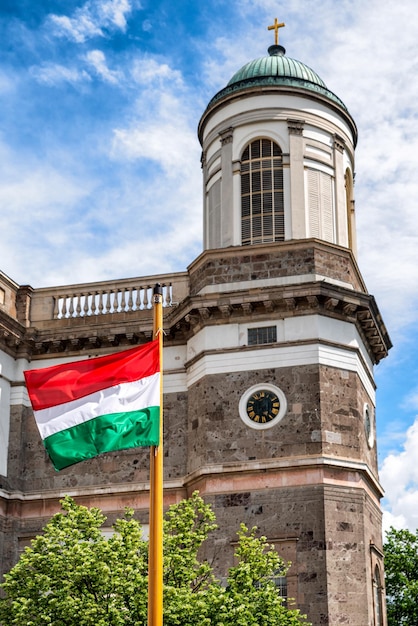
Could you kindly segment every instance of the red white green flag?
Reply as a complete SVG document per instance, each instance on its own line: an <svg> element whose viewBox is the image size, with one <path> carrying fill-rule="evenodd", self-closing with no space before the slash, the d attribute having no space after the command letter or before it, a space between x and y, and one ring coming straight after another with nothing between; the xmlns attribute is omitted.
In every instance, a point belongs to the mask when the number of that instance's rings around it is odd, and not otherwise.
<svg viewBox="0 0 418 626"><path fill-rule="evenodd" d="M54 466L58 470L106 452L142 446L159 445L160 401L160 365L159 344L158 339L136 348L105 356L24 372L26 383L34 414L42 440Z"/></svg>

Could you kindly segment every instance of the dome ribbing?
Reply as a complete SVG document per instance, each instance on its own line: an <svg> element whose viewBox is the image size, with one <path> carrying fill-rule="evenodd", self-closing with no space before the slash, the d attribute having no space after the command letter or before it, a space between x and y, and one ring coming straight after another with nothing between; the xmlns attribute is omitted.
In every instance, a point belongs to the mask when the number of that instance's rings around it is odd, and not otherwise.
<svg viewBox="0 0 418 626"><path fill-rule="evenodd" d="M269 55L251 61L247 63L233 75L226 87L219 91L209 102L208 109L214 104L228 95L254 87L273 86L284 86L312 91L325 97L347 110L344 104L337 95L330 91L324 82L315 71L300 61L285 56L285 49L280 45L273 45L268 48Z"/></svg>

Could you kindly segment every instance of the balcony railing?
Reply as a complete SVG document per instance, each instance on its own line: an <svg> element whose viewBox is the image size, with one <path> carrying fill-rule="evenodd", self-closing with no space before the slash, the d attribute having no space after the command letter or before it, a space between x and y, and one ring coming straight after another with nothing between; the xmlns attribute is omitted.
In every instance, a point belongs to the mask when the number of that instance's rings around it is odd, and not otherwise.
<svg viewBox="0 0 418 626"><path fill-rule="evenodd" d="M180 301L188 295L188 277L187 272L172 274L102 282L36 289L32 292L30 321L32 324L53 319L78 318L144 311L152 308L152 296L154 287L157 283L161 284L163 293L163 306L168 307Z"/></svg>

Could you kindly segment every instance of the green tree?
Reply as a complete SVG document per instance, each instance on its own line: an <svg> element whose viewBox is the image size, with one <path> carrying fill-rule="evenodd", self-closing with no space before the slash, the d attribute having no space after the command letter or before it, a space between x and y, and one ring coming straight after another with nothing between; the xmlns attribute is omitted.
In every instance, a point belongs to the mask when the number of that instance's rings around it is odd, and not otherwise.
<svg viewBox="0 0 418 626"><path fill-rule="evenodd" d="M418 530L415 534L407 530L397 530L392 527L386 536L386 540L384 545L386 589L388 626L410 626L418 624Z"/></svg>
<svg viewBox="0 0 418 626"><path fill-rule="evenodd" d="M63 511L55 515L45 527L42 535L35 538L15 566L6 576L2 588L5 596L0 600L0 621L3 626L145 626L147 622L147 542L143 539L140 525L133 517L133 511L127 510L124 517L115 522L113 536L103 536L102 529L105 518L99 509L79 506L68 496L61 503ZM216 525L214 513L196 492L191 498L169 508L164 521L164 626L295 626L306 623L297 610L286 608L272 580L277 571L285 572L287 567L265 539L257 537L255 527L250 531L241 525L236 553L237 565L229 570L226 588L216 579L209 563L198 558L199 548Z"/></svg>

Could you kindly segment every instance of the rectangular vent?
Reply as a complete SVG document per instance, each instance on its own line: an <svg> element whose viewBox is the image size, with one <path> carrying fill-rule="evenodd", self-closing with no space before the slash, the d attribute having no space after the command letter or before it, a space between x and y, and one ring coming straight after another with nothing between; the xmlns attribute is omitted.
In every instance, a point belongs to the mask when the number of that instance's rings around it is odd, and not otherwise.
<svg viewBox="0 0 418 626"><path fill-rule="evenodd" d="M266 327L253 328L248 329L248 346L265 344L277 342L277 330L276 326L270 326Z"/></svg>

